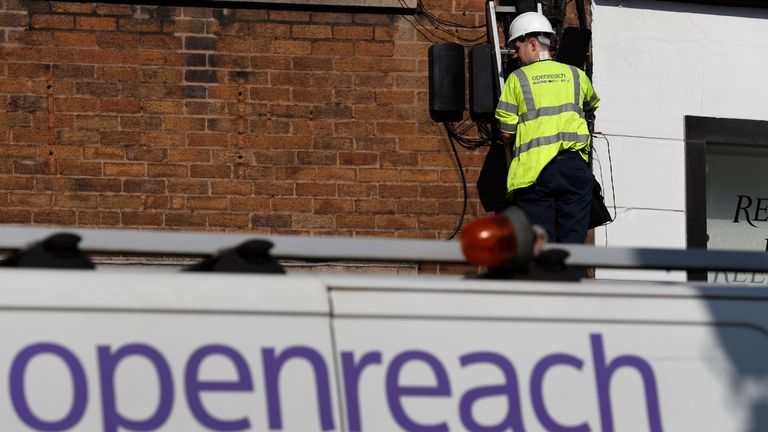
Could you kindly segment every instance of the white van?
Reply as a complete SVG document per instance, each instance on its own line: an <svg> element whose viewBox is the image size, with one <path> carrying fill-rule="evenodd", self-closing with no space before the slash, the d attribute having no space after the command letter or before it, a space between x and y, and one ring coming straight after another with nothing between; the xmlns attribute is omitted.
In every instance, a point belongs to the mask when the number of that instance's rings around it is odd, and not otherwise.
<svg viewBox="0 0 768 432"><path fill-rule="evenodd" d="M590 431L768 431L768 289L762 287L591 280L571 282L478 279L459 276L300 273L272 274L161 271L0 268L0 430L97 431L167 430L172 431ZM457 242L341 239L274 239L276 256L291 257L291 243L341 256L341 244L367 251L367 255L388 255L379 245L395 246L402 256L422 255L438 261L460 260ZM154 249L180 253L217 247L202 234L138 232L117 237L106 231L80 231L85 249L133 252L130 246L151 235ZM0 246L15 250L14 232L28 239L32 231L4 229ZM102 247L89 246L89 238L102 238ZM235 245L242 237L220 237Z"/></svg>

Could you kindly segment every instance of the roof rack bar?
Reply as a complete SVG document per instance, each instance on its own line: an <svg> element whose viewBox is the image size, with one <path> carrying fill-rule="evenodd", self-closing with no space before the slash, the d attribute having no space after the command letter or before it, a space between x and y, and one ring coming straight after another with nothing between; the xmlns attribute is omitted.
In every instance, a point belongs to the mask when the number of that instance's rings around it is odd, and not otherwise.
<svg viewBox="0 0 768 432"><path fill-rule="evenodd" d="M269 251L274 258L316 261L360 261L466 263L458 241L404 239L292 236L286 235L237 234L171 231L29 227L0 226L0 249L13 250L23 249L54 234L69 233L79 235L82 239L78 246L85 253L208 256L239 245L248 240L263 239L271 241L275 246ZM606 268L681 270L768 272L768 254L760 252L690 249L666 249L603 247L568 244L547 244L544 249L561 249L569 252L566 265Z"/></svg>
<svg viewBox="0 0 768 432"><path fill-rule="evenodd" d="M235 247L248 240L261 239L271 241L275 246L269 251L274 258L314 260L407 261L451 263L465 263L458 241L443 241L433 240L332 237L249 234L231 234L196 232L109 229L52 228L34 227L5 227L0 227L0 249L22 249L51 235L59 233L71 233L81 237L80 250L89 253L145 254L152 255L212 255L222 250Z"/></svg>
<svg viewBox="0 0 768 432"><path fill-rule="evenodd" d="M584 245L564 244L547 244L544 249L564 249L570 253L565 263L572 266L580 266L606 268L679 270L728 271L761 272L768 272L768 254L760 252L721 250L691 249L665 249L614 247L597 247Z"/></svg>

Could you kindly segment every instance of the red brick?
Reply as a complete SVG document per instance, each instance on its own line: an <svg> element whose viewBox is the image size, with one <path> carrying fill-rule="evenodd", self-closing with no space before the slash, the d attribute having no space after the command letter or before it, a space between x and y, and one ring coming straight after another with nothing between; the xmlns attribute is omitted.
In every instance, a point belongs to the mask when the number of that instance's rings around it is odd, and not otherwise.
<svg viewBox="0 0 768 432"><path fill-rule="evenodd" d="M275 180L317 180L317 168L294 166L288 167L275 167Z"/></svg>
<svg viewBox="0 0 768 432"><path fill-rule="evenodd" d="M54 166L49 160L35 160L25 159L23 160L13 161L13 174L52 174L54 171Z"/></svg>
<svg viewBox="0 0 768 432"><path fill-rule="evenodd" d="M75 211L69 210L35 210L32 215L32 223L37 224L66 225L75 225L77 219Z"/></svg>
<svg viewBox="0 0 768 432"><path fill-rule="evenodd" d="M142 111L147 113L168 114L179 114L183 113L183 109L184 107L183 103L175 101L159 100L146 100L142 102Z"/></svg>
<svg viewBox="0 0 768 432"><path fill-rule="evenodd" d="M27 224L32 222L32 213L30 210L22 209L6 209L0 208L0 224Z"/></svg>
<svg viewBox="0 0 768 432"><path fill-rule="evenodd" d="M394 199L419 198L419 187L416 185L390 184L380 184L378 188L379 192L379 197L383 198Z"/></svg>
<svg viewBox="0 0 768 432"><path fill-rule="evenodd" d="M188 177L190 169L188 165L172 164L149 164L146 168L146 176L154 178L181 178Z"/></svg>
<svg viewBox="0 0 768 432"><path fill-rule="evenodd" d="M92 226L99 227L120 226L120 216L119 212L81 210L77 212L77 226Z"/></svg>
<svg viewBox="0 0 768 432"><path fill-rule="evenodd" d="M227 209L228 205L228 199L225 197L190 197L187 199L186 208L193 210L222 210Z"/></svg>
<svg viewBox="0 0 768 432"><path fill-rule="evenodd" d="M99 99L91 97L77 97L73 98L55 98L55 108L57 112L66 113L72 113L95 112L99 111Z"/></svg>
<svg viewBox="0 0 768 432"><path fill-rule="evenodd" d="M270 70L284 70L291 69L292 65L292 56L266 55L261 54L261 55L252 56L250 59L250 65L252 69L259 70L265 69Z"/></svg>
<svg viewBox="0 0 768 432"><path fill-rule="evenodd" d="M118 117L114 116L96 115L78 115L76 118L76 127L80 129L105 131L108 130L116 130L118 127Z"/></svg>
<svg viewBox="0 0 768 432"><path fill-rule="evenodd" d="M392 136L401 137L416 134L416 128L414 124L404 124L401 122L376 122L376 135L381 136Z"/></svg>
<svg viewBox="0 0 768 432"><path fill-rule="evenodd" d="M378 183L387 182L396 182L398 179L398 169L378 168L360 168L358 174L358 180L362 182L374 182Z"/></svg>
<svg viewBox="0 0 768 432"><path fill-rule="evenodd" d="M125 179L123 182L123 191L127 193L137 193L160 194L166 193L166 185L164 181L160 180L136 179Z"/></svg>
<svg viewBox="0 0 768 432"><path fill-rule="evenodd" d="M358 177L356 168L334 167L321 167L317 169L317 177L318 181L355 181Z"/></svg>
<svg viewBox="0 0 768 432"><path fill-rule="evenodd" d="M351 213L354 209L354 200L329 199L314 199L314 214L344 214Z"/></svg>
<svg viewBox="0 0 768 432"><path fill-rule="evenodd" d="M22 192L12 192L9 197L9 205L16 207L50 207L53 201L53 195L49 194L30 193Z"/></svg>
<svg viewBox="0 0 768 432"><path fill-rule="evenodd" d="M185 134L178 132L149 131L144 134L143 144L155 147L163 147L180 146L184 145Z"/></svg>
<svg viewBox="0 0 768 432"><path fill-rule="evenodd" d="M21 145L14 145L12 146L4 146L0 147L0 158L5 159L34 159L38 156L38 152L36 148L31 146ZM19 141L14 141L17 143L22 143Z"/></svg>
<svg viewBox="0 0 768 432"><path fill-rule="evenodd" d="M420 229L429 229L446 230L453 229L457 221L457 216L419 216L416 218Z"/></svg>
<svg viewBox="0 0 768 432"><path fill-rule="evenodd" d="M98 207L99 199L98 195L94 194L59 194L54 196L54 206L58 207L67 208L90 209L94 209Z"/></svg>
<svg viewBox="0 0 768 432"><path fill-rule="evenodd" d="M123 225L130 226L149 226L158 227L163 225L163 214L159 212L131 211L121 211L121 221Z"/></svg>
<svg viewBox="0 0 768 432"><path fill-rule="evenodd" d="M397 212L403 214L438 214L442 213L438 209L438 202L441 200L427 200L423 199L417 200L407 200L399 199L397 202Z"/></svg>
<svg viewBox="0 0 768 432"><path fill-rule="evenodd" d="M392 214L396 212L396 200L357 200L355 203L355 213L361 213L365 214L369 213L376 214Z"/></svg>
<svg viewBox="0 0 768 432"><path fill-rule="evenodd" d="M147 168L145 164L141 163L104 163L104 175L111 177L142 177L146 175Z"/></svg>
<svg viewBox="0 0 768 432"><path fill-rule="evenodd" d="M103 113L136 114L141 112L141 101L137 100L122 98L116 98L112 99L108 98L103 98L98 100L98 109Z"/></svg>
<svg viewBox="0 0 768 432"><path fill-rule="evenodd" d="M187 148L173 148L168 150L168 160L171 162L211 162L211 151L207 149Z"/></svg>
<svg viewBox="0 0 768 432"><path fill-rule="evenodd" d="M304 213L308 212L312 212L312 199L296 198L275 198L272 202L272 210L279 212L300 212Z"/></svg>
<svg viewBox="0 0 768 432"><path fill-rule="evenodd" d="M333 197L337 196L337 185L334 183L298 183L296 186L296 195L300 197Z"/></svg>
<svg viewBox="0 0 768 432"><path fill-rule="evenodd" d="M5 177L0 177L0 190L34 190L34 178L30 177L21 177L7 176Z"/></svg>
<svg viewBox="0 0 768 432"><path fill-rule="evenodd" d="M143 208L146 210L158 210L169 209L171 200L166 196L145 196Z"/></svg>
<svg viewBox="0 0 768 432"><path fill-rule="evenodd" d="M291 215L283 214L275 214L271 213L259 214L257 213L252 216L251 223L254 228L264 227L271 228L290 228L292 225L292 221L293 217Z"/></svg>
<svg viewBox="0 0 768 432"><path fill-rule="evenodd" d="M103 171L101 162L90 162L70 160L60 160L58 163L58 173L62 175L81 176L86 176L97 177L102 175Z"/></svg>
<svg viewBox="0 0 768 432"><path fill-rule="evenodd" d="M381 154L381 167L414 167L419 166L419 153L395 152L390 153L385 153Z"/></svg>
<svg viewBox="0 0 768 432"><path fill-rule="evenodd" d="M377 57L392 56L394 52L394 48L393 44L389 43L379 43L357 42L354 49L356 56L372 56Z"/></svg>
<svg viewBox="0 0 768 432"><path fill-rule="evenodd" d="M120 17L118 20L118 26L121 31L132 32L159 32L161 28L160 22L152 19L144 19L126 18Z"/></svg>
<svg viewBox="0 0 768 432"><path fill-rule="evenodd" d="M364 229L369 228L375 226L375 216L371 215L336 215L335 218L336 227L340 229L349 228L353 228Z"/></svg>
<svg viewBox="0 0 768 432"><path fill-rule="evenodd" d="M295 183L287 182L273 182L254 182L254 194L257 195L280 196L293 196L295 187Z"/></svg>
<svg viewBox="0 0 768 432"><path fill-rule="evenodd" d="M178 179L168 179L168 183L167 188L169 193L186 194L208 194L210 191L210 186L208 181L202 180Z"/></svg>
<svg viewBox="0 0 768 432"><path fill-rule="evenodd" d="M232 178L232 167L224 165L202 164L200 165L190 165L190 177L195 178Z"/></svg>
<svg viewBox="0 0 768 432"><path fill-rule="evenodd" d="M57 1L53 2L50 2L50 8L52 12L67 13L78 13L82 14L87 13L92 13L94 9L94 5L90 3L78 3L62 2Z"/></svg>
<svg viewBox="0 0 768 432"><path fill-rule="evenodd" d="M106 31L117 30L117 19L113 17L78 16L75 19L75 27L79 30Z"/></svg>
<svg viewBox="0 0 768 432"><path fill-rule="evenodd" d="M333 34L336 39L372 39L374 33L372 27L368 26L335 26L333 29Z"/></svg>
<svg viewBox="0 0 768 432"><path fill-rule="evenodd" d="M341 57L353 55L354 53L354 45L350 42L343 42L333 40L335 41L317 41L312 43L312 54L322 56L324 55Z"/></svg>
<svg viewBox="0 0 768 432"><path fill-rule="evenodd" d="M211 183L211 192L215 195L251 195L253 191L253 183L249 181L215 181Z"/></svg>
<svg viewBox="0 0 768 432"><path fill-rule="evenodd" d="M255 211L263 211L270 208L270 198L263 197L243 196L230 196L229 201L229 207L231 211L246 211L250 212Z"/></svg>
<svg viewBox="0 0 768 432"><path fill-rule="evenodd" d="M157 148L142 146L132 145L124 148L125 152L125 159L130 161L153 162L164 162L167 158L167 150L162 148Z"/></svg>
<svg viewBox="0 0 768 432"><path fill-rule="evenodd" d="M74 28L74 17L70 15L33 15L31 21L31 28L70 29Z"/></svg>
<svg viewBox="0 0 768 432"><path fill-rule="evenodd" d="M397 108L392 106L380 106L376 105L374 106L368 105L370 106L356 106L354 109L354 117L358 120L368 120L377 122L377 128L379 122L390 120L394 120ZM399 125L403 125L403 123L398 123ZM414 128L413 127L415 133L415 126Z"/></svg>
<svg viewBox="0 0 768 432"><path fill-rule="evenodd" d="M327 25L307 25L303 24L301 25L293 25L291 29L291 34L294 39L328 39L333 37L332 27Z"/></svg>
<svg viewBox="0 0 768 432"><path fill-rule="evenodd" d="M204 131L206 128L206 120L203 118L194 118L183 116L185 117L165 117L164 122L164 129L169 130L189 132L190 131ZM191 138L187 138L190 139L190 145L200 145L193 142Z"/></svg>
<svg viewBox="0 0 768 432"><path fill-rule="evenodd" d="M301 214L295 214L292 219L292 227L296 229L333 229L335 226L335 221L334 216L327 215Z"/></svg>
<svg viewBox="0 0 768 432"><path fill-rule="evenodd" d="M402 151L438 151L441 147L440 142L434 137L399 137L397 148Z"/></svg>
<svg viewBox="0 0 768 432"><path fill-rule="evenodd" d="M351 184L339 184L339 196L344 197L353 197L358 198L375 197L377 193L377 186L372 184Z"/></svg>
<svg viewBox="0 0 768 432"><path fill-rule="evenodd" d="M413 217L407 216L385 215L375 216L375 225L377 229L391 230L410 229L414 229L418 228L417 221Z"/></svg>
<svg viewBox="0 0 768 432"><path fill-rule="evenodd" d="M368 122L357 122L359 121L337 121L334 126L334 129L337 134L341 136L370 136L375 135L375 126Z"/></svg>
<svg viewBox="0 0 768 432"><path fill-rule="evenodd" d="M271 45L272 52L279 54L303 55L307 55L311 53L311 42L307 41L278 39L273 41Z"/></svg>
<svg viewBox="0 0 768 432"><path fill-rule="evenodd" d="M118 179L80 177L72 179L71 185L66 186L73 191L88 192L120 192L122 189L122 182Z"/></svg>
<svg viewBox="0 0 768 432"><path fill-rule="evenodd" d="M459 186L443 185L438 185L435 184L431 185L420 185L419 193L421 198L451 199L459 198L461 193Z"/></svg>
<svg viewBox="0 0 768 432"><path fill-rule="evenodd" d="M236 213L210 213L208 216L208 226L214 227L231 228L239 228L244 229L250 226L251 219L249 215Z"/></svg>
<svg viewBox="0 0 768 432"><path fill-rule="evenodd" d="M399 173L400 175L400 181L404 182L425 183L437 183L439 178L439 171L430 169L401 169Z"/></svg>
<svg viewBox="0 0 768 432"><path fill-rule="evenodd" d="M66 130L65 130L61 130L58 135L58 143L62 145L83 146L89 146L98 145L100 142L100 133L97 131Z"/></svg>
<svg viewBox="0 0 768 432"><path fill-rule="evenodd" d="M99 203L97 207L107 209L140 209L142 206L144 201L142 197L138 195L130 195L123 194L119 195L103 195L99 197Z"/></svg>
<svg viewBox="0 0 768 432"><path fill-rule="evenodd" d="M132 15L133 12L130 5L107 4L101 3L96 3L96 13L99 15Z"/></svg>
<svg viewBox="0 0 768 432"><path fill-rule="evenodd" d="M196 212L184 211L186 212L167 212L165 215L165 226L170 227L200 227L208 225L206 215Z"/></svg>
<svg viewBox="0 0 768 432"><path fill-rule="evenodd" d="M82 32L56 32L53 36L55 45L60 46L66 46L84 48L94 48L98 47L95 34Z"/></svg>

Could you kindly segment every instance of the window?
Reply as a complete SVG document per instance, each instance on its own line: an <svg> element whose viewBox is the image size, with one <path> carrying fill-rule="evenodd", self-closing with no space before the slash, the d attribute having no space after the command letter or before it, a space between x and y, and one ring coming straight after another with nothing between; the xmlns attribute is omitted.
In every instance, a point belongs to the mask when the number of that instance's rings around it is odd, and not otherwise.
<svg viewBox="0 0 768 432"><path fill-rule="evenodd" d="M768 164L768 121L711 118L687 116L685 120L685 130L687 233L688 247L715 249L748 250L768 252L768 177L765 173L765 168ZM729 283L759 283L768 284L768 274L749 274L729 272L712 272L708 275L701 272L689 272L689 279Z"/></svg>

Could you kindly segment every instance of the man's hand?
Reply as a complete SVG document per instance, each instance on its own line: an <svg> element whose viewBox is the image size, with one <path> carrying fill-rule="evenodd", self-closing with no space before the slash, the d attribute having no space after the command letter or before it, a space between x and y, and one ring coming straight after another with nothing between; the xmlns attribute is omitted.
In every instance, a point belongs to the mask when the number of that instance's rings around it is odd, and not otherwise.
<svg viewBox="0 0 768 432"><path fill-rule="evenodd" d="M502 143L509 146L514 144L515 134L505 133L507 132L501 132L500 136L501 140Z"/></svg>

